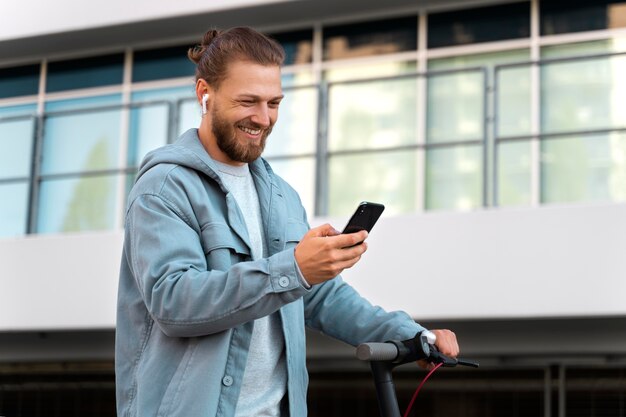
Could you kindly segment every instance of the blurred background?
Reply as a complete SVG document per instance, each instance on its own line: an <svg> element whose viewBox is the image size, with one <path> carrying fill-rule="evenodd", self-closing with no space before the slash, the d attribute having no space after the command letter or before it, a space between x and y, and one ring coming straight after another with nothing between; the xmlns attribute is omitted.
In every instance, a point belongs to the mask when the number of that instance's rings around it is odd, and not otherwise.
<svg viewBox="0 0 626 417"><path fill-rule="evenodd" d="M174 141L180 133L199 124L200 111L194 95L194 67L185 54L207 29L247 25L271 35L283 45L288 55L283 72L284 102L264 156L299 192L313 226L328 220L339 229L362 199L383 203L388 208L370 236L370 251L344 278L375 304L406 311L424 326L455 329L464 355L482 362L480 370L438 370L415 403L419 416L626 416L626 269L623 252L626 237L626 2L614 0L526 1L452 0L299 0L259 0L151 2L111 0L101 4L63 0L47 3L32 0L4 4L0 22L0 416L115 416L113 356L116 294L125 201L141 160L147 151ZM355 358L353 348L312 332L308 336L310 416L377 416L376 398L368 367ZM412 365L395 372L402 410L425 373Z"/></svg>

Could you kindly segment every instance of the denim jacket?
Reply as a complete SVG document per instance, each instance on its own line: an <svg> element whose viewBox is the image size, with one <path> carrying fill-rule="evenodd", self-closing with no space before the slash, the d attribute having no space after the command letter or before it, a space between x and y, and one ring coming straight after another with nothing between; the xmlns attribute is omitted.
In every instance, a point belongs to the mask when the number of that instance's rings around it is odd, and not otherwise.
<svg viewBox="0 0 626 417"><path fill-rule="evenodd" d="M301 283L295 267L294 248L308 229L305 211L295 190L273 172L268 163L260 158L249 165L258 193L268 254L267 258L252 261L248 234L244 220L233 196L220 180L213 162L202 146L195 128L183 134L177 142L149 153L143 162L128 202L118 295L116 342L116 381L118 416L230 417L234 415L243 375L254 320L279 310L285 341L289 410L292 417L306 417L306 393L308 381L305 360L305 325L353 345L363 342L410 338L423 328L402 312L389 313L372 305L339 277L307 289Z"/></svg>

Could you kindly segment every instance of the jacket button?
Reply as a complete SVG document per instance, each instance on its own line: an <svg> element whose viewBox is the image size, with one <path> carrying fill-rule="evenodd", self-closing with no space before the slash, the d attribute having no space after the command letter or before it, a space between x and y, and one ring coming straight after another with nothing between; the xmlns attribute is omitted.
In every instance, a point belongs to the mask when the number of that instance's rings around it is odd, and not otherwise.
<svg viewBox="0 0 626 417"><path fill-rule="evenodd" d="M281 287L285 288L289 286L290 282L289 278L285 276L282 276L279 280L278 282Z"/></svg>
<svg viewBox="0 0 626 417"><path fill-rule="evenodd" d="M233 383L234 382L232 377L230 376L224 376L222 380L223 385L227 386L228 387L232 385Z"/></svg>

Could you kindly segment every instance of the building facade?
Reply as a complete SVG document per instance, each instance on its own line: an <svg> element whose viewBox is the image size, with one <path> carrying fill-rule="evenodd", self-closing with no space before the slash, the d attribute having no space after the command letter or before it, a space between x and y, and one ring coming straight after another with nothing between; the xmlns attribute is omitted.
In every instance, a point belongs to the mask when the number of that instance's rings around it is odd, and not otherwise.
<svg viewBox="0 0 626 417"><path fill-rule="evenodd" d="M417 405L419 415L446 416L626 416L626 338L625 267L621 253L626 236L626 2L609 0L453 1L249 1L161 4L111 2L88 6L65 0L51 5L9 6L0 24L0 143L0 370L0 415L114 415L112 366L116 290L125 200L143 155L200 123L200 108L194 96L193 67L185 53L208 28L249 25L271 35L284 46L288 56L283 71L284 102L264 156L299 192L313 225L330 220L338 229L362 199L384 203L386 212L372 234L367 257L345 276L364 296L389 309L404 309L424 325L449 327L457 331L464 353L483 362L480 371L447 370L433 376ZM354 359L353 349L310 333L309 352L311 379L309 406L311 416L376 415L374 388L365 365ZM409 367L397 372L397 390L404 405L423 374Z"/></svg>

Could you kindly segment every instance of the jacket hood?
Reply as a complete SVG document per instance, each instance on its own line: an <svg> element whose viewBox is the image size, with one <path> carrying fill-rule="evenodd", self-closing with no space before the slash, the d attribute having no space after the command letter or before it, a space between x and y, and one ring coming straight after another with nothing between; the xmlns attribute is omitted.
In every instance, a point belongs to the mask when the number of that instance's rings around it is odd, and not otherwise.
<svg viewBox="0 0 626 417"><path fill-rule="evenodd" d="M176 142L156 149L148 153L143 160L141 164L135 180L136 181L149 170L159 164L173 164L190 168L203 173L215 180L227 194L228 191L217 173L218 169L214 161L209 155L202 144L198 135L198 129L194 128L188 130L182 134ZM264 159L260 157L249 164L250 169L255 178L268 185L267 181L272 182L273 172L270 166Z"/></svg>
<svg viewBox="0 0 626 417"><path fill-rule="evenodd" d="M194 128L186 131L175 143L164 146L149 152L142 161L137 177L138 179L149 170L155 166L162 163L173 164L188 167L206 174L214 178L218 179L217 170L216 166L211 158L206 151L201 142L198 135L198 130Z"/></svg>

